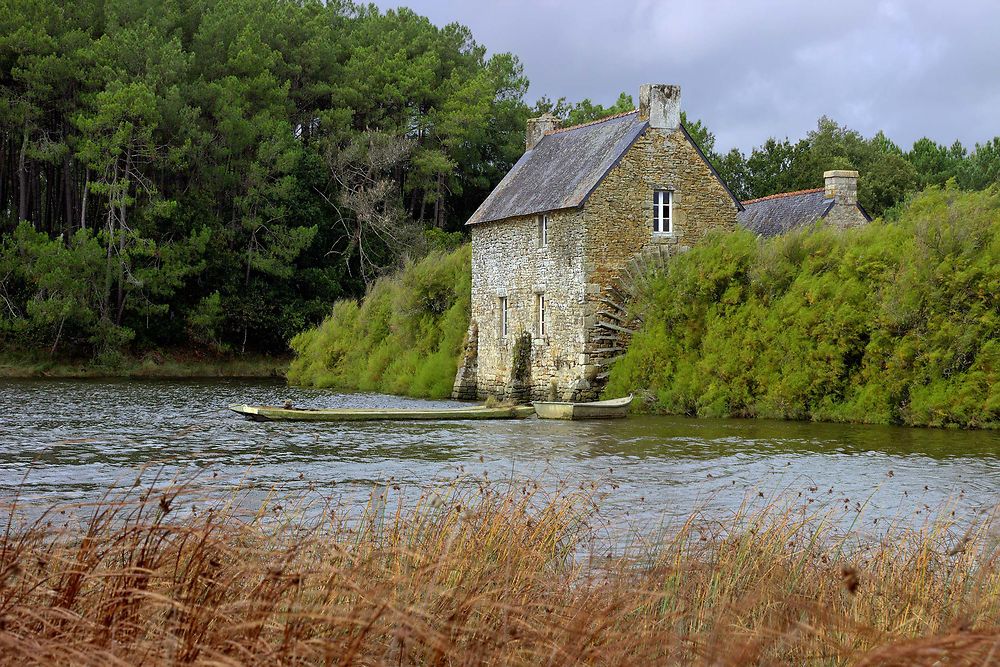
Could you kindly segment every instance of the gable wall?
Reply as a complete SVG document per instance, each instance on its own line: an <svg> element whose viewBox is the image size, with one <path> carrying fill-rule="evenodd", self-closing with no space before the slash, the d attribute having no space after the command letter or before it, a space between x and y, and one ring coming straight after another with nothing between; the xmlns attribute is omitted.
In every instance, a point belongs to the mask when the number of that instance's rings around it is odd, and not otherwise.
<svg viewBox="0 0 1000 667"><path fill-rule="evenodd" d="M864 225L869 222L862 213L858 206L853 204L848 205L837 203L831 209L827 215L823 218L824 222L841 228L854 227Z"/></svg>
<svg viewBox="0 0 1000 667"><path fill-rule="evenodd" d="M586 364L592 365L615 354L595 352L609 346L608 341L594 342L596 336L610 334L607 330L594 328L601 319L599 312L608 310L601 298L619 298L608 288L619 279L624 269L636 255L666 250L671 253L686 249L696 243L711 230L732 230L736 228L737 205L681 130L667 131L649 128L633 145L588 198L584 206L586 267L588 284L585 310ZM673 190L673 235L664 237L652 234L653 207L652 194L654 189Z"/></svg>
<svg viewBox="0 0 1000 667"><path fill-rule="evenodd" d="M585 249L592 281L603 284L616 277L632 257L645 249L655 246L690 247L711 230L732 230L736 228L736 204L680 129L670 132L648 129L625 154L617 166L611 170L587 200L584 207L587 232ZM654 237L652 233L652 193L654 189L673 190L674 234L669 237Z"/></svg>

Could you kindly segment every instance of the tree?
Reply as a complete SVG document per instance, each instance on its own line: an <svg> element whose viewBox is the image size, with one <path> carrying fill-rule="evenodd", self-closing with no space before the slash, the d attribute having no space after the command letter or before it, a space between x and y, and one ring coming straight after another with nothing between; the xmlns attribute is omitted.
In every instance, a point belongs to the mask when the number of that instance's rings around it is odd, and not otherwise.
<svg viewBox="0 0 1000 667"><path fill-rule="evenodd" d="M407 160L415 146L412 139L369 131L340 150L331 148L327 153L327 163L331 177L337 184L340 193L337 202L328 200L349 240L345 253L357 255L362 277L369 286L394 256L398 255L412 235L398 196L398 190L390 175Z"/></svg>
<svg viewBox="0 0 1000 667"><path fill-rule="evenodd" d="M929 185L944 185L949 179L957 176L959 166L965 158L966 151L959 141L954 143L951 148L939 144L926 137L916 140L911 149L905 156L917 172L921 189Z"/></svg>
<svg viewBox="0 0 1000 667"><path fill-rule="evenodd" d="M960 186L969 189L984 189L993 183L1000 183L1000 137L995 137L981 145L977 143L971 155L961 165L958 170Z"/></svg>

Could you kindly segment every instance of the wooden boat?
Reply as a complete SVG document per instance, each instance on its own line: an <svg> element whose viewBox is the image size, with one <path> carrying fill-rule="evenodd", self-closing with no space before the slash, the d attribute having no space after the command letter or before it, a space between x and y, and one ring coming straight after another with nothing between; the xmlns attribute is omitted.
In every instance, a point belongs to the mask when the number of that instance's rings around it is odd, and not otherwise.
<svg viewBox="0 0 1000 667"><path fill-rule="evenodd" d="M539 418L546 419L581 420L586 419L602 419L623 418L627 416L628 409L633 399L631 393L628 397L601 401L576 403L570 402L534 402L533 405Z"/></svg>
<svg viewBox="0 0 1000 667"><path fill-rule="evenodd" d="M329 409L291 408L271 406L230 405L229 409L252 420L259 421L372 421L405 420L473 420L496 419L516 419L529 417L536 412L533 406L511 406L489 407L483 406L455 408L399 409L365 408L341 408Z"/></svg>

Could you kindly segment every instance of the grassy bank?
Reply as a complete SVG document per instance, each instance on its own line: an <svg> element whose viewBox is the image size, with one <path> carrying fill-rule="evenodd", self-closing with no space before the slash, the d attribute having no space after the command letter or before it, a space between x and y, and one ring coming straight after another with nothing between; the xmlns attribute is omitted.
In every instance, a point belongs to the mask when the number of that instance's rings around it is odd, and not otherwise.
<svg viewBox="0 0 1000 667"><path fill-rule="evenodd" d="M714 237L673 260L661 275L653 276L634 309L644 322L623 359L612 370L607 394L640 393L648 410L689 415L755 417L987 428L1000 426L1000 189L967 193L953 189L930 189L913 200L892 219L843 233L829 229L812 229L763 242L744 232Z"/></svg>
<svg viewBox="0 0 1000 667"><path fill-rule="evenodd" d="M103 378L112 377L135 378L211 378L216 377L249 378L284 377L289 362L288 358L250 355L242 357L217 357L182 353L148 354L141 357L124 357L114 366L98 365L89 360L54 359L43 353L38 354L5 352L0 354L0 378Z"/></svg>
<svg viewBox="0 0 1000 667"><path fill-rule="evenodd" d="M133 501L108 503L87 523L61 528L59 511L0 535L0 663L7 664L465 664L519 665L622 664L803 664L926 665L987 664L1000 653L1000 572L994 527L987 522L962 531L942 521L914 533L891 528L879 539L859 540L837 536L826 517L776 507L719 524L694 517L672 533L625 558L586 552L595 516L585 495L542 495L531 485L424 494L414 507L377 495L358 520L344 521L352 508L333 506L306 519L290 499L275 498L254 517L197 503L173 490L138 490Z"/></svg>
<svg viewBox="0 0 1000 667"><path fill-rule="evenodd" d="M295 337L290 343L296 355L288 371L289 383L297 385L380 392L423 397L447 397L450 393L469 320L471 281L471 249L466 245L450 252L436 251L397 274L377 281L361 302L347 300L336 303L331 314L317 327Z"/></svg>

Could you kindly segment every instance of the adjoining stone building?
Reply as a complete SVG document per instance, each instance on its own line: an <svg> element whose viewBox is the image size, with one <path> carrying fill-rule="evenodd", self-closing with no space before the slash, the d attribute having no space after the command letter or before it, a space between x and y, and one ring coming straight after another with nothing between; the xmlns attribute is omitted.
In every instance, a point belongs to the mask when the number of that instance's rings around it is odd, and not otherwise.
<svg viewBox="0 0 1000 667"><path fill-rule="evenodd" d="M456 378L454 395L461 398L508 397L530 399L590 400L600 392L609 360L621 353L626 332L619 283L630 262L643 255L665 256L696 244L710 229L734 230L743 205L734 197L680 121L680 88L672 85L646 84L639 89L639 110L563 130L550 114L527 121L526 152L469 219L472 247L472 287L471 322L466 356Z"/></svg>
<svg viewBox="0 0 1000 667"><path fill-rule="evenodd" d="M842 228L857 226L870 222L871 218L857 200L858 171L848 170L833 170L824 172L825 187L773 195L743 202L743 209L737 216L739 224L763 237L777 236L797 228L813 225L819 221Z"/></svg>

